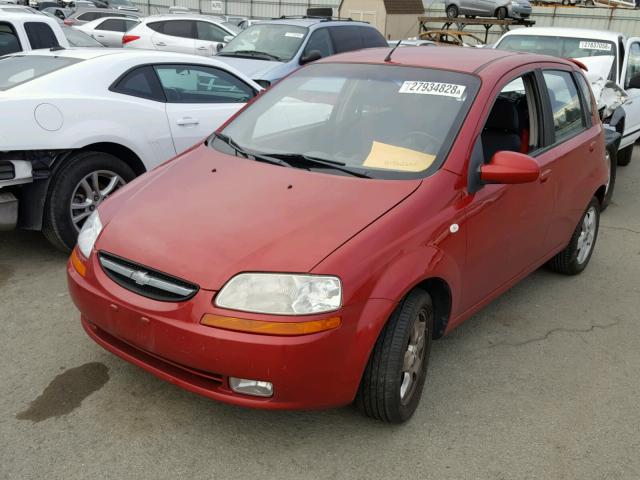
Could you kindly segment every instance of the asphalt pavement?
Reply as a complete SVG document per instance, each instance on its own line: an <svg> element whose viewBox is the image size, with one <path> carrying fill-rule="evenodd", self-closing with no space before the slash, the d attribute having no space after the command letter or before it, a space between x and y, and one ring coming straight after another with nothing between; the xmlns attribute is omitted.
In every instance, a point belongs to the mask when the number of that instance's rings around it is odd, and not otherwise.
<svg viewBox="0 0 640 480"><path fill-rule="evenodd" d="M424 397L413 419L403 426L389 426L360 416L352 407L320 412L276 412L251 410L215 403L160 380L104 351L85 335L66 289L65 256L53 250L37 232L0 232L0 479L311 479L581 479L640 479L640 152L637 148L631 166L619 168L614 204L603 214L599 239L589 267L580 277L563 277L544 270L537 271L434 346Z"/></svg>

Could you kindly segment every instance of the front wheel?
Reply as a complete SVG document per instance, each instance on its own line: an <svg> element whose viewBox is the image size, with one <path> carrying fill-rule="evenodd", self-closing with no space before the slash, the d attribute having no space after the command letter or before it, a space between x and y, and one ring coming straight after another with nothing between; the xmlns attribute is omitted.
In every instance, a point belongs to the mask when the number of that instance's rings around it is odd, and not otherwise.
<svg viewBox="0 0 640 480"><path fill-rule="evenodd" d="M449 5L446 9L446 16L451 19L453 18L457 18L459 14L459 11L457 6L452 4L453 5Z"/></svg>
<svg viewBox="0 0 640 480"><path fill-rule="evenodd" d="M415 289L406 296L393 313L377 339L364 373L356 398L356 405L361 412L370 417L390 423L401 423L409 419L414 414L421 397L431 348L433 329L433 309L431 297L425 290Z"/></svg>
<svg viewBox="0 0 640 480"><path fill-rule="evenodd" d="M567 247L550 260L548 264L551 269L556 272L568 275L574 275L583 271L589 262L595 246L599 229L600 211L600 201L595 197L593 197L578 224Z"/></svg>
<svg viewBox="0 0 640 480"><path fill-rule="evenodd" d="M103 152L81 151L66 159L51 181L45 207L42 231L46 239L59 250L67 252L73 248L76 242L79 231L89 215L110 195L135 177L135 173L126 163L114 156Z"/></svg>

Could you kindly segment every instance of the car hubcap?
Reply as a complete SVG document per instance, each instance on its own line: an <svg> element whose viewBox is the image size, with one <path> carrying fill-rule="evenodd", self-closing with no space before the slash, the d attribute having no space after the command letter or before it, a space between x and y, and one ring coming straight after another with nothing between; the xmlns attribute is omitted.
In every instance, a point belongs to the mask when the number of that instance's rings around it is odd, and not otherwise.
<svg viewBox="0 0 640 480"><path fill-rule="evenodd" d="M91 173L86 176L76 185L71 199L70 210L71 219L75 229L79 232L87 217L111 194L126 183L119 175L111 171L104 170L100 170Z"/></svg>
<svg viewBox="0 0 640 480"><path fill-rule="evenodd" d="M609 191L611 179L611 159L610 154L608 151L605 153L605 157L607 168L607 180L605 194L606 195Z"/></svg>
<svg viewBox="0 0 640 480"><path fill-rule="evenodd" d="M577 247L577 262L580 264L584 263L592 249L596 232L596 217L597 213L594 207L590 207L583 219L581 230L578 240Z"/></svg>
<svg viewBox="0 0 640 480"><path fill-rule="evenodd" d="M400 397L403 404L407 403L411 400L423 368L427 332L426 325L427 313L423 309L418 315L418 317L414 323L413 327L405 353L401 376Z"/></svg>

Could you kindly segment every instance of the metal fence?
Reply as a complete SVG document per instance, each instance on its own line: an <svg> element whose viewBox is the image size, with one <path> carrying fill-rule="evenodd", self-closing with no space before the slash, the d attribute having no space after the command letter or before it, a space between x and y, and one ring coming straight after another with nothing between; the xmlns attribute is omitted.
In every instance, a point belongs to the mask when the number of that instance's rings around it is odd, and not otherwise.
<svg viewBox="0 0 640 480"><path fill-rule="evenodd" d="M215 15L227 15L261 19L277 17L284 15L304 15L309 7L330 7L334 9L334 14L337 15L340 0L234 0L230 1L220 0L132 0L144 13L148 15L167 13L172 6L185 7L194 12Z"/></svg>

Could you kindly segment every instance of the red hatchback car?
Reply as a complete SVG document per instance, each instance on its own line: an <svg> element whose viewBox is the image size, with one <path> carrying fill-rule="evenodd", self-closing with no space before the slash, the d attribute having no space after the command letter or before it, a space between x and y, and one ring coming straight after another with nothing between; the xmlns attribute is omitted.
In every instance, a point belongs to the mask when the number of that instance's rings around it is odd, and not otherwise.
<svg viewBox="0 0 640 480"><path fill-rule="evenodd" d="M590 260L598 232L600 207L607 181L603 132L586 79L576 64L555 58L485 49L441 48L424 50L399 48L388 60L389 49L374 49L335 56L304 67L264 93L203 143L122 188L86 221L68 266L69 288L86 331L99 345L161 378L213 399L250 407L278 409L314 409L356 403L365 414L391 423L410 418L421 398L432 339L446 334L512 285L545 263L558 272L576 275Z"/></svg>

